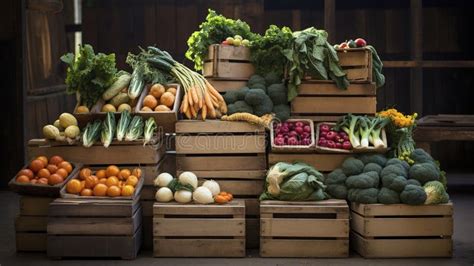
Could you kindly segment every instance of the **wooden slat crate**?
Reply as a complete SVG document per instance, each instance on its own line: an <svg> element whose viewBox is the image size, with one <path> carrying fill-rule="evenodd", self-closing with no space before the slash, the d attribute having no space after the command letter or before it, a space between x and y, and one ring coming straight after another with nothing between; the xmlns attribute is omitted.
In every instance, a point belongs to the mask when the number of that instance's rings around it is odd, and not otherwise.
<svg viewBox="0 0 474 266"><path fill-rule="evenodd" d="M101 257L131 259L135 259L142 242L142 209L139 201L125 200L93 200L83 201L75 199L57 199L50 204L47 229L47 249L48 257L55 258L78 257Z"/></svg>
<svg viewBox="0 0 474 266"><path fill-rule="evenodd" d="M285 162L290 163L299 162L303 162L310 165L319 171L324 172L329 172L335 169L340 167L345 159L351 156L350 154L314 154L303 153L299 154L291 153L283 154L285 153L269 153L268 157L268 161L269 167L279 162Z"/></svg>
<svg viewBox="0 0 474 266"><path fill-rule="evenodd" d="M226 204L220 205L213 204L208 205L169 203L155 203L153 207L153 218L154 257L245 257L245 232L246 228L245 213L245 206L243 202L238 200L234 200Z"/></svg>
<svg viewBox="0 0 474 266"><path fill-rule="evenodd" d="M307 202L263 201L260 205L260 257L347 257L349 253L349 208L345 200L326 200L325 201Z"/></svg>
<svg viewBox="0 0 474 266"><path fill-rule="evenodd" d="M250 48L242 46L222 45L215 44L210 46L207 58L205 60L203 68L203 74L205 77L220 78L247 79L256 72L250 61Z"/></svg>
<svg viewBox="0 0 474 266"><path fill-rule="evenodd" d="M351 247L362 256L366 258L395 258L418 257L452 257L453 243L452 237L453 231L453 204L427 205L413 206L402 204L385 205L381 204L361 204L351 203Z"/></svg>
<svg viewBox="0 0 474 266"><path fill-rule="evenodd" d="M208 78L209 83L219 92L222 93L229 91L236 90L241 88L247 85L247 79L233 79L213 78Z"/></svg>

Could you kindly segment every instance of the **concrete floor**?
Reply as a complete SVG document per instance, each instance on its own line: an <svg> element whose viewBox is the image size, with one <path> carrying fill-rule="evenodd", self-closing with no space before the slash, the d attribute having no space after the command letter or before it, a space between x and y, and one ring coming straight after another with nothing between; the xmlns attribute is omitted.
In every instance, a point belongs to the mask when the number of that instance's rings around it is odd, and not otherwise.
<svg viewBox="0 0 474 266"><path fill-rule="evenodd" d="M8 191L0 191L1 212L0 221L0 266L13 265L80 265L84 264L93 265L197 265L314 265L318 264L327 265L441 265L474 265L474 175L456 175L452 179L449 175L450 185L449 193L455 205L454 216L454 256L450 259L364 259L356 254L351 254L350 258L340 259L279 259L259 258L257 249L250 251L246 258L232 259L194 259L153 258L151 251L142 251L137 259L133 261L109 260L67 260L57 261L49 260L45 253L15 253L14 217L18 214L18 195Z"/></svg>

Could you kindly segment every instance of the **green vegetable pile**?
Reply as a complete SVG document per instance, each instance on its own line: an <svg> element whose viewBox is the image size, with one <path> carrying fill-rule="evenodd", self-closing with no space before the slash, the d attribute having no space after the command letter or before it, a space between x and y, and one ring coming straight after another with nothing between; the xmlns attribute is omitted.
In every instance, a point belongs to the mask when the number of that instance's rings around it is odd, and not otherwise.
<svg viewBox="0 0 474 266"><path fill-rule="evenodd" d="M335 131L340 131L342 130L348 134L349 139L351 143L354 148L366 148L370 145L376 148L386 148L386 145L381 138L381 131L386 125L390 123L390 119L378 116L373 118L370 118L366 116L360 116L349 114L342 117L334 127Z"/></svg>
<svg viewBox="0 0 474 266"><path fill-rule="evenodd" d="M375 203L390 204L404 203L409 205L436 204L446 203L450 200L446 190L446 180L433 158L422 149L416 149L411 156L415 163L411 166L405 161L395 158L388 159L383 155L378 154L370 155L362 155L356 158L352 157L346 159L340 168L333 171L327 176L325 183L327 187L326 191L331 197L341 199L346 199L352 202L371 204Z"/></svg>
<svg viewBox="0 0 474 266"><path fill-rule="evenodd" d="M95 54L91 45L86 44L80 47L77 55L70 53L66 54L61 57L62 61L68 64L67 75L65 82L67 86L66 92L70 94L76 93L79 97L80 105L86 106L90 109L102 96L105 91L115 81L117 72L115 58L115 54L111 54L107 55L102 53Z"/></svg>
<svg viewBox="0 0 474 266"><path fill-rule="evenodd" d="M324 176L312 167L306 164L302 163L289 164L287 163L279 162L270 168L266 177L266 188L264 193L260 195L260 200L273 200L296 201L315 201L327 199L328 195L324 191L326 186L323 184L324 180Z"/></svg>
<svg viewBox="0 0 474 266"><path fill-rule="evenodd" d="M250 113L258 116L262 116L266 114L274 113L277 118L283 121L287 120L290 115L290 108L287 101L287 89L277 74L271 72L264 77L257 75L251 76L246 86L236 90L226 92L223 96L228 108L227 114L229 115L241 112Z"/></svg>
<svg viewBox="0 0 474 266"><path fill-rule="evenodd" d="M248 39L249 41L253 41L256 35L252 33L249 25L243 21L230 19L218 14L213 10L209 9L206 19L199 27L200 31L195 31L189 38L187 42L189 48L186 53L186 57L194 62L196 70L201 70L210 45L220 43L230 36L240 35L244 39Z"/></svg>

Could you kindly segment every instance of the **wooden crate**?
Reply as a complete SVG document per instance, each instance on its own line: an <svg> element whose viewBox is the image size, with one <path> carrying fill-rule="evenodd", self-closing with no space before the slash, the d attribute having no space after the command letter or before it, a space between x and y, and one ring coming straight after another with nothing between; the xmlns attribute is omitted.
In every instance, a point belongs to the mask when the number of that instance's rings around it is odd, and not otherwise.
<svg viewBox="0 0 474 266"><path fill-rule="evenodd" d="M250 61L250 48L242 46L222 45L216 44L209 46L208 55L203 66L203 74L205 77L220 78L247 79L256 72Z"/></svg>
<svg viewBox="0 0 474 266"><path fill-rule="evenodd" d="M268 161L269 167L279 162L285 162L290 163L299 162L303 162L310 165L319 171L324 172L329 172L334 170L340 167L345 159L351 156L350 154L313 154L303 153L299 154L291 153L269 153L268 157Z"/></svg>
<svg viewBox="0 0 474 266"><path fill-rule="evenodd" d="M311 119L316 122L330 122L337 121L343 115L348 113L374 115L376 112L376 88L374 83L351 83L346 91L336 87L335 83L326 81L305 81L298 87L298 96L293 99L291 103L291 116L294 118L306 118Z"/></svg>
<svg viewBox="0 0 474 266"><path fill-rule="evenodd" d="M345 200L325 200L324 201L306 202L262 201L260 205L260 257L348 257L349 251L349 208Z"/></svg>
<svg viewBox="0 0 474 266"><path fill-rule="evenodd" d="M139 201L125 200L94 200L82 201L75 199L58 199L50 204L47 229L47 251L48 257L56 258L75 257L103 257L129 259L134 259L139 251L142 240L142 210Z"/></svg>
<svg viewBox="0 0 474 266"><path fill-rule="evenodd" d="M228 91L237 90L247 85L247 83L248 79L234 79L214 78L208 78L209 83L215 88L218 92L223 93Z"/></svg>
<svg viewBox="0 0 474 266"><path fill-rule="evenodd" d="M344 72L347 74L347 77L351 82L355 81L372 82L373 79L372 74L372 55L370 50L365 48L353 48L349 49L337 50L337 54L339 58L339 63Z"/></svg>
<svg viewBox="0 0 474 266"><path fill-rule="evenodd" d="M395 258L418 257L451 257L453 249L453 204L427 205L413 206L402 204L385 205L381 204L361 204L351 203L351 247L362 256L366 258Z"/></svg>
<svg viewBox="0 0 474 266"><path fill-rule="evenodd" d="M233 200L232 202L221 205L214 204L208 205L169 203L155 203L153 207L153 217L154 257L245 257L245 206L243 202L238 200Z"/></svg>

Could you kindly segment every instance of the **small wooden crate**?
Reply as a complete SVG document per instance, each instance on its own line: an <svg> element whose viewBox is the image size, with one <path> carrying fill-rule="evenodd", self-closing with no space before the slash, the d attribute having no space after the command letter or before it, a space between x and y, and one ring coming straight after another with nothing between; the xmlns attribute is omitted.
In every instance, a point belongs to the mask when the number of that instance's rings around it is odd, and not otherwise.
<svg viewBox="0 0 474 266"><path fill-rule="evenodd" d="M419 257L452 257L453 243L452 237L453 231L453 204L427 205L413 206L402 204L385 205L381 204L363 204L351 203L351 245L354 250L362 256L366 258L396 258Z"/></svg>
<svg viewBox="0 0 474 266"><path fill-rule="evenodd" d="M348 113L374 115L376 112L376 88L374 83L351 83L348 88L344 90L337 88L334 82L322 81L305 81L298 87L298 96L293 99L291 103L291 114L292 118L304 118L311 119L316 122L329 122L336 121L342 116Z"/></svg>
<svg viewBox="0 0 474 266"><path fill-rule="evenodd" d="M340 167L345 159L351 156L350 154L322 154L302 153L298 154L294 153L269 153L268 157L268 161L269 167L279 162L295 163L296 162L303 162L313 167L319 171L324 172L329 172L334 170Z"/></svg>
<svg viewBox="0 0 474 266"><path fill-rule="evenodd" d="M208 56L205 60L203 68L203 74L205 77L220 78L243 79L247 79L256 72L250 61L250 51L249 47L239 46L213 44L209 48Z"/></svg>
<svg viewBox="0 0 474 266"><path fill-rule="evenodd" d="M349 208L345 200L326 200L325 201L305 202L262 201L260 205L260 257L348 257L349 251Z"/></svg>
<svg viewBox="0 0 474 266"><path fill-rule="evenodd" d="M245 206L243 202L238 200L234 200L224 205L211 204L213 205L183 204L174 202L170 203L155 203L153 207L153 217L154 257L245 257Z"/></svg>
<svg viewBox="0 0 474 266"><path fill-rule="evenodd" d="M337 54L339 58L339 63L346 74L349 81L354 82L352 81L372 82L373 79L372 74L372 55L370 50L365 48L351 48L349 49L337 50Z"/></svg>
<svg viewBox="0 0 474 266"><path fill-rule="evenodd" d="M248 79L233 79L213 78L208 78L209 83L215 88L218 92L223 93L228 91L237 90L241 88L246 86L247 84Z"/></svg>
<svg viewBox="0 0 474 266"><path fill-rule="evenodd" d="M82 201L75 199L58 199L50 204L47 231L47 252L49 257L54 258L77 257L101 257L131 259L135 259L141 245L142 239L142 209L138 201L126 200L94 200Z"/></svg>

